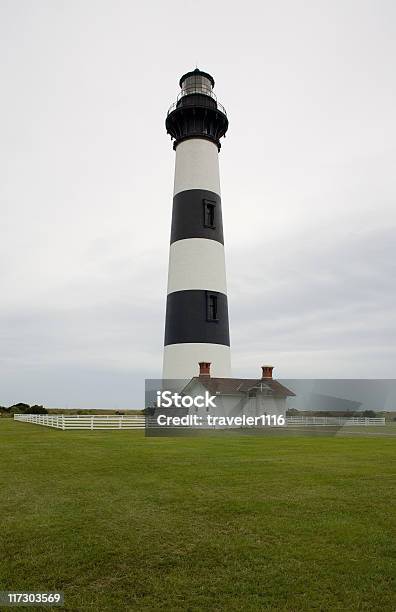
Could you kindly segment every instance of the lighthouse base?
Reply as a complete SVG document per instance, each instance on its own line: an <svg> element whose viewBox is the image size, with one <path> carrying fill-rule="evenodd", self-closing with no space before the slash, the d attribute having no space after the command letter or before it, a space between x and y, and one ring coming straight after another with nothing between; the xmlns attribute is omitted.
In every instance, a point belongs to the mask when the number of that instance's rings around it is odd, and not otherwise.
<svg viewBox="0 0 396 612"><path fill-rule="evenodd" d="M202 343L184 343L180 344L172 344L164 346L163 379L190 379L199 374L198 362L211 362L211 373L213 377L226 378L231 377L231 370L230 347L225 345Z"/></svg>

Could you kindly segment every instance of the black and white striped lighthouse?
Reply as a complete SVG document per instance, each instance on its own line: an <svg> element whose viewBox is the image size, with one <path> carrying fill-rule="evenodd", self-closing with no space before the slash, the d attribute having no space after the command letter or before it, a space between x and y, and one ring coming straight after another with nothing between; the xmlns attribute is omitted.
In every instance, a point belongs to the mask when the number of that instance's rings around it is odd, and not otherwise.
<svg viewBox="0 0 396 612"><path fill-rule="evenodd" d="M220 149L220 139L227 132L228 122L225 110L217 101L213 92L214 78L210 75L197 69L184 75L180 80L181 90L176 101L169 110L166 120L166 128L173 140L176 153L172 223L171 229L163 372L163 379L190 378L197 375L198 362L210 362L213 377L227 377L231 375L228 313L218 154Z"/></svg>

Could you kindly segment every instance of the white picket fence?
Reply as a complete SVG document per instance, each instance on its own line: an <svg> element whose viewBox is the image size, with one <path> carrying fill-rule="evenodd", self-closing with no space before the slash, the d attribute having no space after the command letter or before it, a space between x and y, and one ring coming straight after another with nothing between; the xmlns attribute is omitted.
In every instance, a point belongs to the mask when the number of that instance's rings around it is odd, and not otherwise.
<svg viewBox="0 0 396 612"><path fill-rule="evenodd" d="M46 415L15 414L14 419L18 421L66 430L77 429L91 430L102 429L114 430L125 429L143 429L145 426L145 417L141 415L58 415L44 414ZM288 426L381 426L385 425L385 418L349 417L351 418L341 417L290 416L285 419Z"/></svg>
<svg viewBox="0 0 396 612"><path fill-rule="evenodd" d="M365 417L332 417L326 416L322 417L312 416L291 416L286 418L287 425L308 426L353 426L381 426L385 425L385 417L380 417L373 418Z"/></svg>
<svg viewBox="0 0 396 612"><path fill-rule="evenodd" d="M145 418L141 415L110 415L106 414L102 415L54 415L14 414L14 420L55 428L66 430L75 429L86 429L90 430L97 429L143 429L145 426Z"/></svg>

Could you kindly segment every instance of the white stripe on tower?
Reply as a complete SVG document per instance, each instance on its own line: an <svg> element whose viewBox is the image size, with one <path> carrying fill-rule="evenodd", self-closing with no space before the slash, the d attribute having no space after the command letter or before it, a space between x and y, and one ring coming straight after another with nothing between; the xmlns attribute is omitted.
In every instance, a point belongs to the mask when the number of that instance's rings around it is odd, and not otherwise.
<svg viewBox="0 0 396 612"><path fill-rule="evenodd" d="M216 377L227 377L231 376L228 313L218 157L219 139L226 131L228 123L225 113L219 110L211 90L213 79L208 75L197 70L181 78L182 93L176 107L167 115L167 130L175 139L176 157L171 239L170 247L163 375L163 379L188 378L198 375L198 361L212 362L212 375Z"/></svg>
<svg viewBox="0 0 396 612"><path fill-rule="evenodd" d="M170 245L169 267L168 278L168 294L175 291L190 290L204 290L217 291L227 294L226 283L224 246L219 242L202 238L188 238L190 239L178 240Z"/></svg>
<svg viewBox="0 0 396 612"><path fill-rule="evenodd" d="M185 190L204 188L217 194L220 196L220 182L218 152L217 145L209 140L197 138L193 138L180 142L177 147L176 152L174 186L174 195Z"/></svg>

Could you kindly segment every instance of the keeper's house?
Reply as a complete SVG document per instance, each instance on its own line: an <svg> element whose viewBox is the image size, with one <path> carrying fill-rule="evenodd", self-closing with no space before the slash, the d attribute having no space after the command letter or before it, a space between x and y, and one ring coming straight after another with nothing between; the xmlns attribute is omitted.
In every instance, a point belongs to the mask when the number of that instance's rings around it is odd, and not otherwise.
<svg viewBox="0 0 396 612"><path fill-rule="evenodd" d="M212 408L190 408L189 412L203 416L208 413L218 416L237 416L244 415L248 416L275 415L285 415L287 409L286 404L287 397L296 396L293 392L272 378L273 366L262 366L262 377L257 379L223 378L210 377L210 362L199 362L199 376L192 378L183 389L182 394L191 396L204 395L207 390L211 396L215 396L216 409Z"/></svg>

